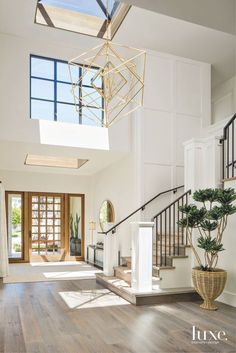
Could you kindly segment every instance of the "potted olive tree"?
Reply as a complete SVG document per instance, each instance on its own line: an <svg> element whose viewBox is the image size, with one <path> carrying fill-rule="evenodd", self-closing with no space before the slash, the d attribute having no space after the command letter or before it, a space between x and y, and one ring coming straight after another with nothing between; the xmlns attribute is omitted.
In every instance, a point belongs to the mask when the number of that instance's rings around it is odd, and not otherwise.
<svg viewBox="0 0 236 353"><path fill-rule="evenodd" d="M186 232L189 244L193 250L198 266L192 269L192 276L194 287L204 301L201 307L208 310L217 310L214 300L221 294L224 289L227 277L227 271L217 268L219 254L224 250L223 245L223 235L227 225L228 217L236 212L236 208L232 203L236 198L236 194L232 188L228 189L205 189L194 192L193 198L200 206L193 204L181 206L180 210L185 216L178 222L180 226L186 228ZM192 238L197 235L197 242L195 246ZM202 255L196 248L203 249Z"/></svg>

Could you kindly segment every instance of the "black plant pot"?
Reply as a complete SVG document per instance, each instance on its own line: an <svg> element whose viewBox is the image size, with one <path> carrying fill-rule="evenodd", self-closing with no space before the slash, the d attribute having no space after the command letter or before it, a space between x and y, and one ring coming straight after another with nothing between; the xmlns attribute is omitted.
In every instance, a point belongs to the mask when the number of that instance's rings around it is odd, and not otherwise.
<svg viewBox="0 0 236 353"><path fill-rule="evenodd" d="M72 237L70 239L70 255L73 256L81 256L81 239Z"/></svg>

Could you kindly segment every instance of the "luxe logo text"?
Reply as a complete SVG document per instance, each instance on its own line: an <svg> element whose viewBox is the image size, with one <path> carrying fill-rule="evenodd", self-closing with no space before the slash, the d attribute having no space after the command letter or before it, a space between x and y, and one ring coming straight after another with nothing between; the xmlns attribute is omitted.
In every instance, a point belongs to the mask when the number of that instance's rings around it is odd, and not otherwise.
<svg viewBox="0 0 236 353"><path fill-rule="evenodd" d="M222 341L227 341L227 339L226 332L222 330L218 331L206 330L200 330L193 326L192 329L192 343L218 343Z"/></svg>

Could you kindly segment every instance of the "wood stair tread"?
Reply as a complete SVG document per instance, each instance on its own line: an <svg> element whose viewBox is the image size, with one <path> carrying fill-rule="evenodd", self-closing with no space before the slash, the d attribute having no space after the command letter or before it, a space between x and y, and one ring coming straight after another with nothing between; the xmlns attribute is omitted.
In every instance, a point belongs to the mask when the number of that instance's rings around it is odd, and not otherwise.
<svg viewBox="0 0 236 353"><path fill-rule="evenodd" d="M162 257L171 258L173 259L174 258L188 258L188 256L186 255L167 255Z"/></svg>
<svg viewBox="0 0 236 353"><path fill-rule="evenodd" d="M158 266L156 267L155 265L152 267L158 268L159 272L161 270L173 270L177 267L173 266L166 266L168 265L164 266Z"/></svg>
<svg viewBox="0 0 236 353"><path fill-rule="evenodd" d="M124 281L129 284L131 283L131 272L132 272L130 268L127 266L115 266L114 269L114 273L115 277L116 277Z"/></svg>
<svg viewBox="0 0 236 353"><path fill-rule="evenodd" d="M124 271L129 272L131 273L131 269L126 266L116 266L115 265L114 270L122 271L120 272L126 272Z"/></svg>
<svg viewBox="0 0 236 353"><path fill-rule="evenodd" d="M131 260L131 256L122 256L121 259L125 261L130 261Z"/></svg>

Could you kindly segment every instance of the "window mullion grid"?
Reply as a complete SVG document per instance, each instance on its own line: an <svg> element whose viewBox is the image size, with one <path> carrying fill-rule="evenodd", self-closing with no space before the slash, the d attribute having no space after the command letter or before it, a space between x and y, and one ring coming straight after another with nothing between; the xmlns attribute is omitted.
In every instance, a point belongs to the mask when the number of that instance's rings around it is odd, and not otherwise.
<svg viewBox="0 0 236 353"><path fill-rule="evenodd" d="M79 92L79 124L82 124L82 77L83 71L82 73L82 68L80 65L79 70L79 88L78 86Z"/></svg>
<svg viewBox="0 0 236 353"><path fill-rule="evenodd" d="M51 59L54 63L54 75L53 79L41 77L34 76L31 74L32 68L32 63L31 61L33 56L31 56L30 59L30 118L32 115L32 101L35 100L46 102L50 102L54 104L54 121L57 121L58 119L57 115L58 111L58 103L69 105L74 105L74 103L59 101L58 100L57 84L60 83L68 85L72 83L59 80L57 80L58 76L57 68L58 70L57 64L58 62L62 62L55 59ZM32 97L32 87L31 89L33 79L41 80L51 82L55 83L54 84L54 100L43 98ZM83 97L82 92L83 87L88 88L93 88L91 85L87 84L83 84L83 77L82 79L83 72L83 68L79 66L79 83L78 88L79 92L78 93L80 98L78 104L76 104L79 111L78 118L78 122L79 124L83 124L83 113L82 108L84 107L83 102ZM88 106L88 108L92 108L95 109L98 107L94 106ZM102 120L104 120L104 111L102 111ZM104 110L104 101L102 98L102 106ZM102 85L103 87L103 83L102 81Z"/></svg>
<svg viewBox="0 0 236 353"><path fill-rule="evenodd" d="M58 61L54 60L54 121L57 121L57 62Z"/></svg>
<svg viewBox="0 0 236 353"><path fill-rule="evenodd" d="M30 120L32 117L32 74L31 76L32 70L32 56L30 56Z"/></svg>
<svg viewBox="0 0 236 353"><path fill-rule="evenodd" d="M101 126L105 125L104 124L104 120L105 114L107 114L107 112L105 113L104 109L104 105L105 101L104 103L104 98L102 98L102 121ZM104 94L104 81L102 77L102 91Z"/></svg>
<svg viewBox="0 0 236 353"><path fill-rule="evenodd" d="M43 77L33 76L32 74L31 78L34 79L43 81L54 82L54 78L52 79Z"/></svg>

